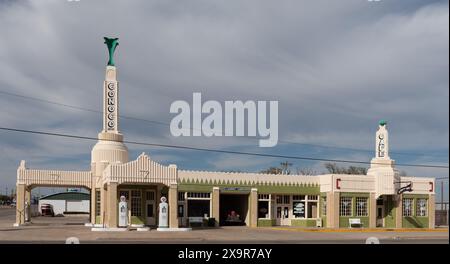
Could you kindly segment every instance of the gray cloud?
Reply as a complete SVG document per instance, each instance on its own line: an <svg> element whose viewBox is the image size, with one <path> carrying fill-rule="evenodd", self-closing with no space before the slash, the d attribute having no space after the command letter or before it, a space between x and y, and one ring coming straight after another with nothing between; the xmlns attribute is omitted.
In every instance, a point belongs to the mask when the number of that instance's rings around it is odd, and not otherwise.
<svg viewBox="0 0 450 264"><path fill-rule="evenodd" d="M121 111L126 115L169 123L172 116L168 113L170 103L179 99L191 101L193 92L201 91L205 100L280 100L280 138L292 141L369 149L373 148L373 136L378 120L384 118L389 121L392 149L427 153L448 152L448 97L448 31L448 1L382 1L378 3L356 0L334 1L170 1L86 1L72 2L56 1L0 1L0 90L101 110L102 83L107 58L102 36L116 36L120 38L117 56L121 94ZM0 124L6 126L94 136L101 128L101 115L2 95L0 99ZM88 168L91 142L79 142L0 132L0 146L16 163L12 164L2 152L0 164L5 168L0 180L12 185L17 164L20 159L26 159L42 167L55 165L51 157L60 156L67 158L61 167ZM236 139L172 138L167 127L147 124L123 119L121 128L127 139L220 148L255 149L256 140ZM233 158L217 156L199 165L222 169L233 164ZM155 150L155 156L189 162L185 154L174 151ZM255 169L266 162L251 160L246 167L241 160L235 160L236 168ZM310 155L297 146L283 149L292 154ZM134 154L149 148L129 146Z"/></svg>

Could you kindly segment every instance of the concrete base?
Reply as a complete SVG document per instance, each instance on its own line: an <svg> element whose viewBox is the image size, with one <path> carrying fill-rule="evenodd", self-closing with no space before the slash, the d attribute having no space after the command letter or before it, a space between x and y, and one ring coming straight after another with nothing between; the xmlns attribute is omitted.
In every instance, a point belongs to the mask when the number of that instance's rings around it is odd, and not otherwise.
<svg viewBox="0 0 450 264"><path fill-rule="evenodd" d="M179 231L183 232L192 231L192 228L157 228L157 231L168 232L181 232Z"/></svg>
<svg viewBox="0 0 450 264"><path fill-rule="evenodd" d="M13 226L14 227L26 226L31 224L31 222L26 222L22 224L14 223Z"/></svg>
<svg viewBox="0 0 450 264"><path fill-rule="evenodd" d="M109 228L105 227L107 228L99 227L94 227L90 229L92 230L91 231L105 232L109 232L124 231L128 231L128 229L126 228Z"/></svg>
<svg viewBox="0 0 450 264"><path fill-rule="evenodd" d="M92 224L89 226L88 227L103 228L104 228L104 225L102 224Z"/></svg>
<svg viewBox="0 0 450 264"><path fill-rule="evenodd" d="M143 224L131 224L130 226L133 228L142 228L146 226Z"/></svg>
<svg viewBox="0 0 450 264"><path fill-rule="evenodd" d="M150 231L150 228L148 227L139 227L138 226L137 231Z"/></svg>

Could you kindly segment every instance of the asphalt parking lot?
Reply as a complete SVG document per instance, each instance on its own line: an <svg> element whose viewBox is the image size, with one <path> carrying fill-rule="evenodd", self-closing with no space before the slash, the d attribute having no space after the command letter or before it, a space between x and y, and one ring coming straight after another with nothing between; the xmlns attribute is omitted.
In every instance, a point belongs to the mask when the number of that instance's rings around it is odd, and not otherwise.
<svg viewBox="0 0 450 264"><path fill-rule="evenodd" d="M153 229L149 231L140 232L136 231L114 232L93 232L90 227L85 227L84 223L88 223L88 217L84 215L76 215L61 217L34 217L30 225L17 227L13 227L15 217L13 208L0 208L0 243L64 243L68 237L77 237L81 243L133 243L137 244L148 243L193 243L197 244L210 243L248 243L252 244L261 243L267 243L332 244L364 244L369 237L377 237L382 244L449 244L448 229L439 229L428 232L422 231L398 231L370 232L350 230L341 230L333 232L301 229L297 228L259 228L237 227L225 227L210 229L197 229L187 232L159 232Z"/></svg>

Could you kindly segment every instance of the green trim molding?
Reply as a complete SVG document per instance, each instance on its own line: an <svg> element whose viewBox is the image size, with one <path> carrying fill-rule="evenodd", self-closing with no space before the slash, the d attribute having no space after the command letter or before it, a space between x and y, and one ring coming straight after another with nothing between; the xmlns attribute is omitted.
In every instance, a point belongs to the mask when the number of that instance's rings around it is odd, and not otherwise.
<svg viewBox="0 0 450 264"><path fill-rule="evenodd" d="M190 192L212 192L213 187L226 188L240 188L246 189L257 188L259 194L269 194L273 193L280 194L293 194L316 195L320 195L320 188L318 184L287 184L259 183L255 184L251 182L243 181L220 181L204 179L198 180L199 179L193 180L187 179L179 182L178 189L179 191ZM225 188L224 192L230 193L234 192L226 189Z"/></svg>
<svg viewBox="0 0 450 264"><path fill-rule="evenodd" d="M308 227L316 227L316 219L291 219L291 226Z"/></svg>
<svg viewBox="0 0 450 264"><path fill-rule="evenodd" d="M257 224L258 227L268 227L275 226L276 224L276 219L258 219Z"/></svg>

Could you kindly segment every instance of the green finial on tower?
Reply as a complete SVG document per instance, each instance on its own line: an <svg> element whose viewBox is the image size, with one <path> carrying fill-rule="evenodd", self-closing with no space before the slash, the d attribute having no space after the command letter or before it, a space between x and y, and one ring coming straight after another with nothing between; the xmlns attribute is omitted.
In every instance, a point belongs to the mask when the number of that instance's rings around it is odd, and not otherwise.
<svg viewBox="0 0 450 264"><path fill-rule="evenodd" d="M105 42L103 42L107 45L109 53L109 60L107 65L110 66L115 66L114 59L114 53L116 48L119 44L118 42L118 38L110 38L104 37Z"/></svg>
<svg viewBox="0 0 450 264"><path fill-rule="evenodd" d="M387 121L385 120L380 120L379 123L380 126L385 126L387 123Z"/></svg>

